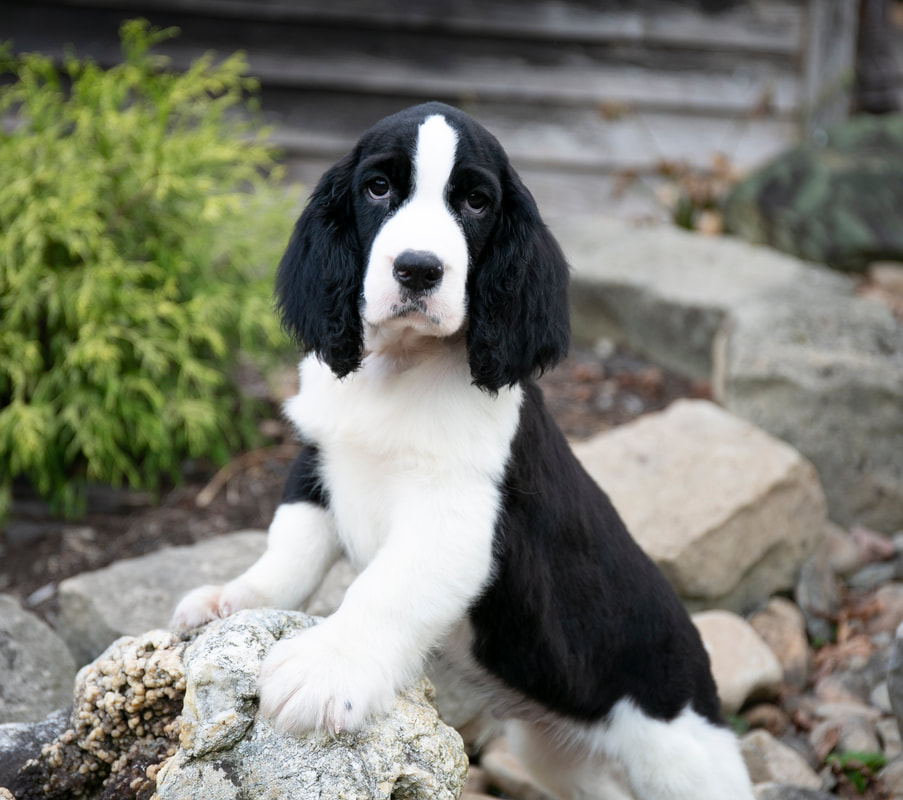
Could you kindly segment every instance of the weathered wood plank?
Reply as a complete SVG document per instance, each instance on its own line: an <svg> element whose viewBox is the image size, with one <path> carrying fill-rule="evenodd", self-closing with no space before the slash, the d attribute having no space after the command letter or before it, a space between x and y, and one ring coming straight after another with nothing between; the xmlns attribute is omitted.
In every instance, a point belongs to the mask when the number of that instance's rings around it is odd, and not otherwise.
<svg viewBox="0 0 903 800"><path fill-rule="evenodd" d="M801 4L792 0L750 0L717 14L702 14L694 7L644 1L619 7L599 3L563 3L552 0L533 0L530 4L513 0L447 0L441 3L427 3L408 0L377 4L369 0L335 0L329 3L316 0L62 0L77 6L168 11L261 20L305 22L336 22L360 27L402 30L434 29L464 35L519 37L565 41L601 41L633 43L792 55L798 51L803 15Z"/></svg>

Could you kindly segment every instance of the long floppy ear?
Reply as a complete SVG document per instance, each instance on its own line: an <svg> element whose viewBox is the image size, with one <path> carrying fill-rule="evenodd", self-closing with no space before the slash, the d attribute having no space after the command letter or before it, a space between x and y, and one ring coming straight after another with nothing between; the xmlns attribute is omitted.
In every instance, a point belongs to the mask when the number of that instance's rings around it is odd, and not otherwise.
<svg viewBox="0 0 903 800"><path fill-rule="evenodd" d="M468 280L469 320L467 339L469 362L474 384L492 393L550 368L566 355L569 341L568 264L557 242L541 219L533 198L512 168L508 165L502 181L502 206L496 228L479 259L472 267Z"/></svg>
<svg viewBox="0 0 903 800"><path fill-rule="evenodd" d="M276 280L276 304L284 327L305 349L315 352L339 378L359 368L362 359L363 337L360 310L364 269L363 257L353 218L351 188L357 153L352 152L329 170L321 179L297 223L278 268Z"/></svg>

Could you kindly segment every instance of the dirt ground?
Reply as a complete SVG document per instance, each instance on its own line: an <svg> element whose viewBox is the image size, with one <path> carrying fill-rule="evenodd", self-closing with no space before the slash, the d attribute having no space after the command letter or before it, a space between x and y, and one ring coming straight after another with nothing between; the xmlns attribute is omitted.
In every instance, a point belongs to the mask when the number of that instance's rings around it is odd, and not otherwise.
<svg viewBox="0 0 903 800"><path fill-rule="evenodd" d="M75 521L54 518L43 503L21 490L17 495L9 518L0 531L0 592L12 594L33 610L50 620L56 614L56 587L61 580L83 571L96 569L117 560L147 553L165 546L190 544L218 534L245 528L266 528L280 497L285 472L298 447L288 426L281 420L274 401L272 419L260 421L274 441L271 446L241 454L217 473L195 465L186 465L185 483L164 493L155 503L146 493L100 488L90 494L86 517ZM580 349L540 381L551 411L568 437L580 439L664 407L678 397L709 397L709 385L686 380L621 349L613 348L603 355Z"/></svg>

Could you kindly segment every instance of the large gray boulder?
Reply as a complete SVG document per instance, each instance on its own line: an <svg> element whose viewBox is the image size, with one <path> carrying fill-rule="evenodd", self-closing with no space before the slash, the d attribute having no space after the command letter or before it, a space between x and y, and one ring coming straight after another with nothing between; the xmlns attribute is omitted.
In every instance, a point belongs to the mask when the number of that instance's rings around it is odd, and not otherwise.
<svg viewBox="0 0 903 800"><path fill-rule="evenodd" d="M595 214L567 218L554 222L553 229L573 267L571 297L574 339L591 343L602 337L622 342L660 364L691 377L708 380L712 370L712 344L719 327L733 310L763 295L778 295L798 284L820 290L852 291L849 279L773 250L728 237L706 237L669 226L633 226Z"/></svg>
<svg viewBox="0 0 903 800"><path fill-rule="evenodd" d="M826 527L826 507L823 493L812 465L791 447L707 401L679 401L663 412L649 415L573 446L575 454L612 500L636 540L659 567L691 609L724 608L743 613L766 601L771 594L791 588L800 568L822 538Z"/></svg>
<svg viewBox="0 0 903 800"><path fill-rule="evenodd" d="M181 723L180 748L156 775L158 800L262 800L275 797L299 800L324 800L328 798L366 798L390 800L457 800L466 779L468 762L460 736L441 721L431 701L431 688L425 680L400 695L393 713L373 720L359 732L330 735L312 733L297 737L279 735L267 721L257 716L257 678L263 658L276 640L296 634L315 621L296 612L259 610L239 612L226 620L214 621L204 630L185 655L186 692Z"/></svg>
<svg viewBox="0 0 903 800"><path fill-rule="evenodd" d="M114 640L125 635L137 635L148 630L166 627L178 599L193 588L208 583L223 583L237 576L255 561L265 548L265 533L258 531L241 531L216 537L191 546L171 547L140 557L122 560L104 568L75 576L62 582L59 587L60 617L56 626L80 665L91 661Z"/></svg>
<svg viewBox="0 0 903 800"><path fill-rule="evenodd" d="M42 719L51 712L67 705L71 700L71 689L76 671L76 665L65 643L49 626L33 614L23 609L15 598L0 594L0 723L33 722Z"/></svg>
<svg viewBox="0 0 903 800"><path fill-rule="evenodd" d="M844 293L817 291L802 286L735 309L720 333L714 352L714 389L716 398L728 409L794 446L815 465L828 498L830 518L843 525L862 524L891 534L903 525L903 326L884 305Z"/></svg>

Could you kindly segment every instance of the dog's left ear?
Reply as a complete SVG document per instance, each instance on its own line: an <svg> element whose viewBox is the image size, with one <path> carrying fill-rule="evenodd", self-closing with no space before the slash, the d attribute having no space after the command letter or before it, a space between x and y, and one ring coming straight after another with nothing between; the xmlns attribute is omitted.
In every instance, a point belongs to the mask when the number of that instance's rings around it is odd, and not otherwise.
<svg viewBox="0 0 903 800"><path fill-rule="evenodd" d="M276 304L286 330L308 350L316 353L338 377L343 377L360 367L363 348L363 332L360 307L365 267L352 210L352 181L358 153L353 151L329 170L321 179L297 223L278 268L276 280Z"/></svg>
<svg viewBox="0 0 903 800"><path fill-rule="evenodd" d="M469 318L467 337L468 357L474 384L490 392L518 382L553 366L566 355L569 341L568 264L557 242L542 220L533 198L509 164L502 179L502 206L495 230L479 259L472 267L468 280Z"/></svg>

